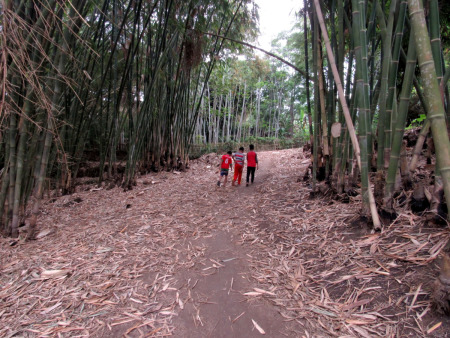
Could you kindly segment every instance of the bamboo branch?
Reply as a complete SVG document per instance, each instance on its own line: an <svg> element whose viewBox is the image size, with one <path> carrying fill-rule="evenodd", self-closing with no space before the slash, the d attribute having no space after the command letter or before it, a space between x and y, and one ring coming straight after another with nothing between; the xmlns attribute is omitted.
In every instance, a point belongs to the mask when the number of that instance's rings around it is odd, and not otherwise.
<svg viewBox="0 0 450 338"><path fill-rule="evenodd" d="M309 76L306 72L300 69L288 61L284 59L277 55L267 51L259 47L249 44L249 43L237 40L221 35L215 33L205 32L200 32L200 33L220 38L234 42L260 51L270 56L275 58L285 64L292 68L298 72L306 78L310 77ZM313 78L309 78L311 82L314 82Z"/></svg>

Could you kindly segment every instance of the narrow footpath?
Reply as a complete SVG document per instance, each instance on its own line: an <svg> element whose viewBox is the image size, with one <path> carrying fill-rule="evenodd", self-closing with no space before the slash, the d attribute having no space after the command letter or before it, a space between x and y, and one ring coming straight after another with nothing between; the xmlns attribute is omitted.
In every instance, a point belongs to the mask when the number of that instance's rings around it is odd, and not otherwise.
<svg viewBox="0 0 450 338"><path fill-rule="evenodd" d="M243 244L242 237L245 233L245 229L254 224L258 224L264 218L257 203L261 188L272 174L268 168L274 169L272 158L261 152L260 156L260 170L257 169L255 183L245 187L245 168L241 185L232 187L229 180L226 187L216 187L212 192L209 186L212 182L208 181L205 190L210 190L211 203L205 205L200 201L195 207L200 217L205 214L212 215L206 226L209 230L201 237L186 240L183 247L196 248L202 253L196 256L188 255L187 259L191 263L188 269L177 272L174 277L178 281L177 285L181 299L186 299L184 306L173 320L175 337L258 337L265 334L271 337L285 336L290 337L298 335L294 330L302 328L284 321L276 306L268 302L262 297L255 298L251 295L259 295L266 290L268 296L275 294L269 290L258 289L259 285L250 272L249 260L252 256L252 250Z"/></svg>

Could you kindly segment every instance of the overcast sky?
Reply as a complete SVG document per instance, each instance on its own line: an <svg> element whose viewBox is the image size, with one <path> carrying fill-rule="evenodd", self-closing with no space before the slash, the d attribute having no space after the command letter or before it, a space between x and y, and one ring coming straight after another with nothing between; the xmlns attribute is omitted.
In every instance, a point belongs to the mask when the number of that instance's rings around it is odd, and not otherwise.
<svg viewBox="0 0 450 338"><path fill-rule="evenodd" d="M260 22L260 28L261 34L258 39L259 45L262 49L270 50L271 42L280 32L290 30L294 24L295 14L302 6L303 1L299 0L256 0L256 2L259 6Z"/></svg>

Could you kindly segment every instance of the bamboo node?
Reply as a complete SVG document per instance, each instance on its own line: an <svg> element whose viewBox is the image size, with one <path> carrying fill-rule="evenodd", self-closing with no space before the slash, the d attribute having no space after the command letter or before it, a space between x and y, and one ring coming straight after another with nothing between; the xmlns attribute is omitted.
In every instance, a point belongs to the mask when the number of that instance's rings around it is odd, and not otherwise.
<svg viewBox="0 0 450 338"><path fill-rule="evenodd" d="M419 7L419 9L414 11L410 11L410 17L414 16L414 15L422 13L423 12Z"/></svg>
<svg viewBox="0 0 450 338"><path fill-rule="evenodd" d="M423 68L421 67L429 65L433 64L434 66L434 60L429 60L424 62L418 65L420 66L418 67Z"/></svg>
<svg viewBox="0 0 450 338"><path fill-rule="evenodd" d="M435 115L430 115L426 117L431 120L435 118L438 119L443 119L446 117L440 114L433 114Z"/></svg>

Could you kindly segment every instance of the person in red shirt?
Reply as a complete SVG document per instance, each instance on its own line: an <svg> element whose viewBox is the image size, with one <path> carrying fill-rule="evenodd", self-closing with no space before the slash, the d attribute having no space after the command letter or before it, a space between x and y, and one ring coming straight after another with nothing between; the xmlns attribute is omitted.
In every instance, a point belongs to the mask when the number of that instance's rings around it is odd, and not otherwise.
<svg viewBox="0 0 450 338"><path fill-rule="evenodd" d="M223 176L225 177L223 185L226 186L227 182L228 173L231 168L232 170L232 164L233 160L231 154L232 156L232 151L228 151L227 154L224 154L221 159L220 168L220 175L217 184L220 188L221 184L221 181Z"/></svg>
<svg viewBox="0 0 450 338"><path fill-rule="evenodd" d="M257 155L254 151L254 145L250 143L249 147L250 151L247 154L247 166L246 185L248 188L249 184L249 179L251 175L251 182L253 185L255 173L256 168L257 170L258 168L258 160Z"/></svg>

